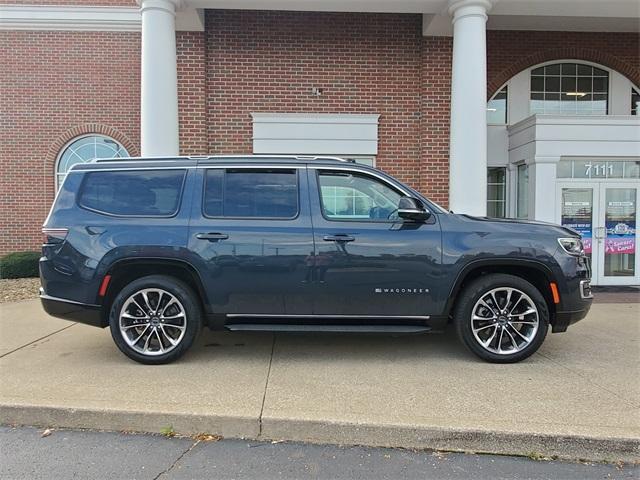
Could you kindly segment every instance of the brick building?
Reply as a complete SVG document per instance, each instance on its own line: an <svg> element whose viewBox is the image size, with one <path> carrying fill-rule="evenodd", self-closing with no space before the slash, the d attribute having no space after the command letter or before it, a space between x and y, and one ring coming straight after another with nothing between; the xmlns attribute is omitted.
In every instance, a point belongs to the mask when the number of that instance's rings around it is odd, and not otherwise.
<svg viewBox="0 0 640 480"><path fill-rule="evenodd" d="M577 10L572 0L399 0L395 1L331 0L139 0L5 0L0 7L0 167L3 173L0 182L0 253L39 248L40 226L70 165L99 156L201 155L222 153L327 154L350 157L388 171L436 201L460 212L545 220L573 226L582 232L593 260L595 284L640 284L640 267L636 221L640 188L640 57L640 12L636 0L583 1Z"/></svg>

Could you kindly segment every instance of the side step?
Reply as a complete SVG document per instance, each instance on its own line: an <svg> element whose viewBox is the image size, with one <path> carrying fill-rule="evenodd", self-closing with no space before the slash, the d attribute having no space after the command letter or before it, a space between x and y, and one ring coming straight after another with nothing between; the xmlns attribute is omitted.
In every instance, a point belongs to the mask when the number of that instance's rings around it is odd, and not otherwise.
<svg viewBox="0 0 640 480"><path fill-rule="evenodd" d="M420 325L345 325L331 324L327 325L309 324L297 324L237 323L225 325L225 329L232 331L279 332L303 332L326 333L397 333L408 334L425 333L431 331L431 327Z"/></svg>

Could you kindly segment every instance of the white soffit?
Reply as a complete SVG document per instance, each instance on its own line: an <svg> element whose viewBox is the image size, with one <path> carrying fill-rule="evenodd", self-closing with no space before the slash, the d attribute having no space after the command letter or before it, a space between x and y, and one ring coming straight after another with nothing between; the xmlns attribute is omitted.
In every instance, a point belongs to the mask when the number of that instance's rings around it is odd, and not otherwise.
<svg viewBox="0 0 640 480"><path fill-rule="evenodd" d="M341 155L377 155L379 114L305 114L283 113L252 113L253 121L253 154L308 154Z"/></svg>
<svg viewBox="0 0 640 480"><path fill-rule="evenodd" d="M139 7L68 6L48 5L0 5L0 30L92 31L120 31L139 32L141 28L141 17ZM177 12L176 17L176 31L204 31L204 11L188 8Z"/></svg>

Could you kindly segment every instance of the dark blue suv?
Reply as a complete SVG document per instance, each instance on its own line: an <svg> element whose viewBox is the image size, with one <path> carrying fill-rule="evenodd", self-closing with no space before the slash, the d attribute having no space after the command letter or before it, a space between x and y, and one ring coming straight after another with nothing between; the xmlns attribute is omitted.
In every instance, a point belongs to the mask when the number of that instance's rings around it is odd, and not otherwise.
<svg viewBox="0 0 640 480"><path fill-rule="evenodd" d="M329 157L226 156L218 157L102 160L75 166L67 176L42 230L45 238L40 264L42 305L51 315L101 327L109 326L116 345L130 358L149 365L170 362L186 352L203 326L236 331L294 331L415 333L442 329L452 321L462 342L479 357L492 362L517 362L537 351L550 327L557 333L586 315L592 302L588 265L578 233L556 225L451 214L407 186L376 169Z"/></svg>

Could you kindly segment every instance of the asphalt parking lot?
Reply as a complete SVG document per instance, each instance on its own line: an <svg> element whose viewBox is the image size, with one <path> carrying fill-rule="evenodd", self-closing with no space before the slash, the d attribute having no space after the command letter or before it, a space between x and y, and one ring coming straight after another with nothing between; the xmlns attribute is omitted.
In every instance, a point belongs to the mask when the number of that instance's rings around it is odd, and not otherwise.
<svg viewBox="0 0 640 480"><path fill-rule="evenodd" d="M129 478L154 480L206 478L260 480L280 479L373 480L421 479L454 480L541 479L584 480L609 478L636 480L640 474L639 465L556 461L530 458L367 447L348 447L294 443L276 443L237 440L201 441L188 438L167 438L160 436L122 434L88 431L52 431L50 435L42 438L42 431L31 428L0 428L0 449L3 467L0 471L0 479L23 480L47 480L51 478L99 478L103 480Z"/></svg>
<svg viewBox="0 0 640 480"><path fill-rule="evenodd" d="M512 365L485 364L464 349L452 333L412 336L306 335L247 334L204 332L197 346L178 363L157 367L139 365L127 359L114 347L108 331L49 318L35 301L0 304L0 369L4 383L0 392L0 423L153 432L170 426L181 434L214 433L225 437L254 439L521 454L531 453L597 460L639 460L640 417L639 308L637 303L596 303L587 318L565 333L549 335L541 350L525 362Z"/></svg>

